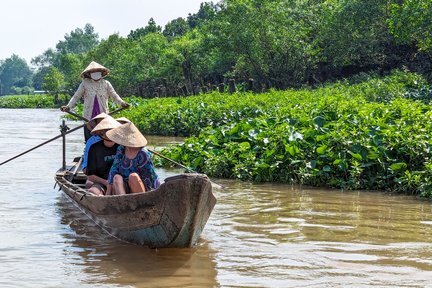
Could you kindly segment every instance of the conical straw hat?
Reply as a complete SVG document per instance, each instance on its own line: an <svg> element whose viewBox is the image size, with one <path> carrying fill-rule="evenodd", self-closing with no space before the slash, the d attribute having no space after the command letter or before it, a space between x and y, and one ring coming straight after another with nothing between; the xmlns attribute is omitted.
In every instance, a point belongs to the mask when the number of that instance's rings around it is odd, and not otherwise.
<svg viewBox="0 0 432 288"><path fill-rule="evenodd" d="M87 127L91 132L93 130L97 123L96 124L97 120L105 119L104 118L108 116L109 116L109 115L103 112L99 114L94 117L89 121L88 120Z"/></svg>
<svg viewBox="0 0 432 288"><path fill-rule="evenodd" d="M114 119L116 120L120 123L123 124L131 122L130 120L125 117L122 117Z"/></svg>
<svg viewBox="0 0 432 288"><path fill-rule="evenodd" d="M99 134L105 130L108 130L116 128L120 126L121 124L112 117L108 115L108 116L104 118L101 122L96 125L91 132L91 134L95 135Z"/></svg>
<svg viewBox="0 0 432 288"><path fill-rule="evenodd" d="M81 76L82 78L89 77L89 74L93 72L102 72L102 77L104 77L108 75L110 71L109 70L109 69L94 61L92 61L84 70L81 74Z"/></svg>
<svg viewBox="0 0 432 288"><path fill-rule="evenodd" d="M106 132L106 136L112 141L126 147L144 147L147 143L146 139L132 122L122 124L122 125L116 128L110 130Z"/></svg>

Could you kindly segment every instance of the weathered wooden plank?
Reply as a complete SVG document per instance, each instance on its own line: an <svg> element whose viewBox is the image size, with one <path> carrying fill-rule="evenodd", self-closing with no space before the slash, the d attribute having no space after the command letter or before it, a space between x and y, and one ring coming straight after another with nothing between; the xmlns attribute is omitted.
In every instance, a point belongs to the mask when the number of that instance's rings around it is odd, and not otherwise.
<svg viewBox="0 0 432 288"><path fill-rule="evenodd" d="M213 194L211 182L205 174L182 174L169 178L157 189L149 192L115 196L94 196L86 190L79 187L74 181L82 183L82 175L79 171L76 177L69 181L67 177L67 172L60 170L56 173L55 179L69 199L91 219L106 232L122 240L151 247L191 247L196 243L216 203L216 199Z"/></svg>

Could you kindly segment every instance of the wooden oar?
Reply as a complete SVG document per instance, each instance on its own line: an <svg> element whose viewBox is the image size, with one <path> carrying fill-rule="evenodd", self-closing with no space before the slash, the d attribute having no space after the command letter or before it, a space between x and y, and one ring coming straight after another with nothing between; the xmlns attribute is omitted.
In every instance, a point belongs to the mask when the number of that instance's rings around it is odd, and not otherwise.
<svg viewBox="0 0 432 288"><path fill-rule="evenodd" d="M151 149L147 148L146 148L149 152L169 161L189 171L193 173L197 173L197 172L188 167L185 166L180 163L177 162L172 159L169 158Z"/></svg>
<svg viewBox="0 0 432 288"><path fill-rule="evenodd" d="M199 173L190 168L185 166L184 165L157 152L151 149L147 148L146 148L149 152L169 161L193 173ZM210 181L213 187L216 188L221 189L223 186L213 182L214 181Z"/></svg>
<svg viewBox="0 0 432 288"><path fill-rule="evenodd" d="M7 160L0 163L0 166L19 157L32 151L38 148L55 140L63 136L63 134L60 134L36 146L21 153ZM85 124L78 126L65 132L65 134L68 134L77 130L83 127Z"/></svg>
<svg viewBox="0 0 432 288"><path fill-rule="evenodd" d="M11 158L0 163L0 166L9 162L15 159L32 151L38 148L55 140L63 136L63 134L61 134L46 141L15 156ZM85 123L81 125L76 127L65 132L65 134L68 134L77 130L85 126ZM87 122L89 121L85 118L73 112L68 111L68 113L85 121ZM120 108L115 110L108 114L113 114L129 107L122 107Z"/></svg>
<svg viewBox="0 0 432 288"><path fill-rule="evenodd" d="M73 116L81 119L85 121L86 122L90 121L89 120L80 115L77 114L71 111L66 111L67 113Z"/></svg>
<svg viewBox="0 0 432 288"><path fill-rule="evenodd" d="M88 122L90 121L86 118L82 116L70 111L66 111L67 113L80 119L86 122ZM107 113L110 115L114 114L129 107L129 106L127 107L122 107L112 111L113 112Z"/></svg>

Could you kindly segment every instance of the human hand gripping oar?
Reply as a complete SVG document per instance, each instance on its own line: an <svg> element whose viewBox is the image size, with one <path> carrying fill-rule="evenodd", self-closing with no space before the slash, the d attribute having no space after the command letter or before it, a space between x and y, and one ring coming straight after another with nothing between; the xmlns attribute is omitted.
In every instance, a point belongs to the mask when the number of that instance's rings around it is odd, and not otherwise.
<svg viewBox="0 0 432 288"><path fill-rule="evenodd" d="M149 152L169 161L193 173L197 173L196 171L192 170L193 169L187 167L180 163L175 161L174 160L167 157L151 149L147 148L146 148ZM223 187L223 186L213 182L214 181L210 181L213 187L218 189L222 189Z"/></svg>
<svg viewBox="0 0 432 288"><path fill-rule="evenodd" d="M63 136L63 134L60 134L46 141L27 150L19 154L0 163L0 166L9 162L15 159L32 151L38 148L55 140ZM80 129L86 125L85 123L74 128L64 132L64 134L68 134ZM68 111L68 113L83 120L87 122L88 120L85 118L77 114ZM127 108L128 107L123 107L113 111L108 114L113 114Z"/></svg>

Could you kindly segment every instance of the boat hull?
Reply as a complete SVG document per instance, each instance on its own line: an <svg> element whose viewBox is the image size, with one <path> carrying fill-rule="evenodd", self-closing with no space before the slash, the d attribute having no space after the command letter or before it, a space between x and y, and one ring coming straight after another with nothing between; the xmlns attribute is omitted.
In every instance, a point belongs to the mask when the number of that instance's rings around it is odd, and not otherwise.
<svg viewBox="0 0 432 288"><path fill-rule="evenodd" d="M143 193L137 193L118 196L95 196L79 186L74 180L69 180L68 173L59 170L55 178L61 189L75 205L99 226L109 234L121 240L154 248L167 247L191 247L196 244L216 202L212 189L211 183L207 176L202 174L182 174L167 178L158 189Z"/></svg>

